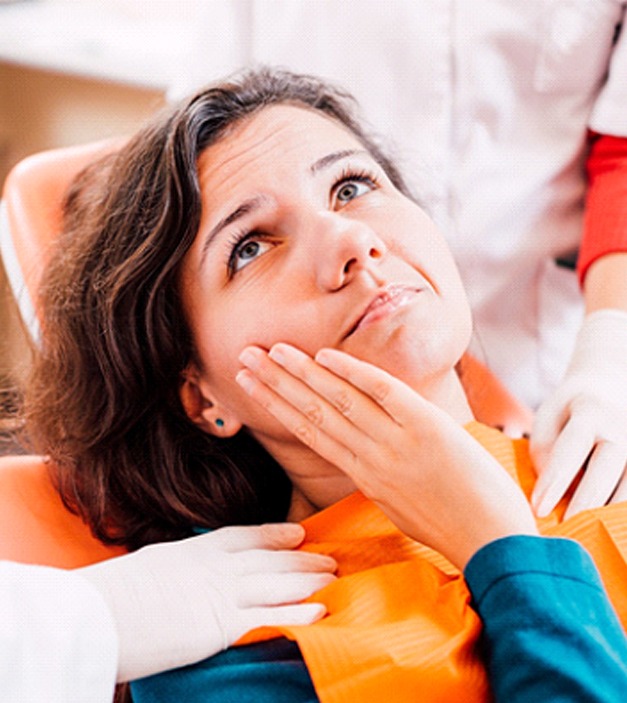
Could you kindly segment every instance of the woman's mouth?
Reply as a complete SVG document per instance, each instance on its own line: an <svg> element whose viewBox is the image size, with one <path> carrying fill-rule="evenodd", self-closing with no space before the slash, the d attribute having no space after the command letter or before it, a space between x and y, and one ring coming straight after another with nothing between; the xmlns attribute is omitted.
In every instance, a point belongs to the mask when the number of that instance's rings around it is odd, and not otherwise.
<svg viewBox="0 0 627 703"><path fill-rule="evenodd" d="M352 327L346 336L348 337L356 331L376 322L385 317L412 303L423 288L401 284L391 284L380 291L371 301Z"/></svg>

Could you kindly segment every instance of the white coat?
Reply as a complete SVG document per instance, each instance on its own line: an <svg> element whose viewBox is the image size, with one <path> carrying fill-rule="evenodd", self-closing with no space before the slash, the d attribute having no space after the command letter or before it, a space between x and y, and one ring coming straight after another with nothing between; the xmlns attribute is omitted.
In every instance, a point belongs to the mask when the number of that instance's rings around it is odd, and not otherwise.
<svg viewBox="0 0 627 703"><path fill-rule="evenodd" d="M113 698L117 669L117 637L113 620L102 597L91 584L75 573L39 566L0 562L0 699L5 703L109 703Z"/></svg>

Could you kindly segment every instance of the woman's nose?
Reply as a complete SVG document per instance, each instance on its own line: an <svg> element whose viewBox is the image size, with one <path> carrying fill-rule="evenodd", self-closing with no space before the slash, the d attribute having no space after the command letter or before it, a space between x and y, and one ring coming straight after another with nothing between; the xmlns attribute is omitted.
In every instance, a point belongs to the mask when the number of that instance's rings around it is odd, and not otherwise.
<svg viewBox="0 0 627 703"><path fill-rule="evenodd" d="M325 290L338 290L346 285L356 276L371 267L375 267L387 250L384 243L369 225L336 213L320 213L316 228L318 232L314 244L318 283Z"/></svg>

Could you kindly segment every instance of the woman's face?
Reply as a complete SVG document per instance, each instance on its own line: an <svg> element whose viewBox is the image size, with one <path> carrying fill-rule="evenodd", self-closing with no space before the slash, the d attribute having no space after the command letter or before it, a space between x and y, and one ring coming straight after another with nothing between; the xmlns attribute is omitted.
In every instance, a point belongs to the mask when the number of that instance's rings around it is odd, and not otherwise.
<svg viewBox="0 0 627 703"><path fill-rule="evenodd" d="M358 140L345 127L316 111L289 105L267 107L236 126L224 138L204 151L198 163L202 193L202 216L198 235L184 262L182 274L182 299L202 367L197 372L204 398L235 415L259 437L285 438L289 434L239 387L234 378L242 367L237 357L248 344L268 349L277 342L288 342L313 355L322 347L334 347L384 368L427 395L430 385L451 371L468 344L471 328L470 315L463 288L446 242L422 209L399 192Z"/></svg>

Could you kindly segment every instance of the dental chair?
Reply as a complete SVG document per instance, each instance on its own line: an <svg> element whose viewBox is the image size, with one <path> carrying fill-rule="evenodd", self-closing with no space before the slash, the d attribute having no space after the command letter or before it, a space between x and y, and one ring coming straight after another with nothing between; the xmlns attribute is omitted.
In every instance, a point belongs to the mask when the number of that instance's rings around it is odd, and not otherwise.
<svg viewBox="0 0 627 703"><path fill-rule="evenodd" d="M61 205L64 193L72 178L88 163L122 144L121 140L110 140L82 146L52 150L28 157L17 165L6 178L0 210L0 252L10 286L29 336L36 345L40 335L38 319L38 286L61 222ZM0 558L67 568L73 568L121 554L124 549L107 547L94 538L84 522L65 508L50 479L47 465L41 456L0 457ZM531 412L513 398L487 368L471 357L463 360L463 378L475 415L486 424L499 426L514 434L529 430L531 422Z"/></svg>
<svg viewBox="0 0 627 703"><path fill-rule="evenodd" d="M6 179L0 204L0 252L6 275L24 326L33 343L37 343L40 335L37 308L37 290L53 242L61 224L61 205L65 191L72 179L86 164L113 149L119 140L108 141L44 152L28 157L16 165ZM106 559L124 552L122 548L105 546L92 535L87 525L65 507L54 487L44 458L36 456L6 456L0 458L0 559L65 568L75 568Z"/></svg>
<svg viewBox="0 0 627 703"><path fill-rule="evenodd" d="M100 561L125 552L123 548L105 546L92 535L87 525L77 516L66 510L48 475L48 467L41 456L8 456L0 458L0 559L65 568L75 568Z"/></svg>
<svg viewBox="0 0 627 703"><path fill-rule="evenodd" d="M6 274L23 322L32 340L36 342L39 338L39 326L36 308L37 304L37 289L53 243L61 225L61 206L65 192L75 175L90 162L111 151L123 141L116 139L42 152L25 158L12 169L5 181L0 209L0 253Z"/></svg>

